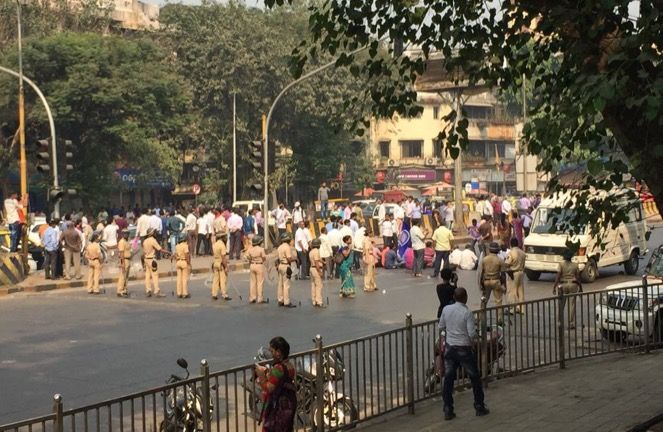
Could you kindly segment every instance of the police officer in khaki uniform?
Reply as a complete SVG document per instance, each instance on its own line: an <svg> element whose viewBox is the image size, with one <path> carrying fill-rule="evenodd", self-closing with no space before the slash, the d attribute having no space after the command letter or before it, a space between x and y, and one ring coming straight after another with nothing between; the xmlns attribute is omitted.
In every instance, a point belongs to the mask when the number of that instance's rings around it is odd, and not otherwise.
<svg viewBox="0 0 663 432"><path fill-rule="evenodd" d="M553 290L553 295L557 295L557 289L560 289L564 295L582 292L582 286L579 274L579 268L577 264L571 261L575 253L569 249L566 249L562 256L564 260L560 263ZM568 327L570 329L575 329L575 321L576 297L572 296L569 300ZM566 297L563 297L562 307L565 307Z"/></svg>
<svg viewBox="0 0 663 432"><path fill-rule="evenodd" d="M362 248L363 250L362 257L366 267L364 278L364 292L373 292L377 290L377 285L375 281L375 257L373 253L373 243L371 230L367 229L363 242Z"/></svg>
<svg viewBox="0 0 663 432"><path fill-rule="evenodd" d="M501 249L496 242L490 242L488 250L488 254L482 259L481 268L480 286L482 290L482 294L486 299L486 303L490 300L491 292L494 296L494 301L497 308L497 319L498 323L503 323L503 310L499 308L502 304L502 299L503 289L500 278L503 267L503 263L497 255Z"/></svg>
<svg viewBox="0 0 663 432"><path fill-rule="evenodd" d="M525 301L524 294L524 271L526 256L525 252L521 249L520 250L518 239L512 238L510 241L510 249L505 261L509 274L507 278L507 299L510 304L521 303ZM519 314L523 314L522 305L517 305L515 308L515 312Z"/></svg>
<svg viewBox="0 0 663 432"><path fill-rule="evenodd" d="M216 231L215 236L216 240L212 246L213 256L213 263L212 268L213 274L213 278L211 290L212 299L217 301L219 292L221 290L222 298L227 301L231 300L227 292L228 255L226 244L227 238L227 230L222 230ZM223 215L219 218L223 219Z"/></svg>
<svg viewBox="0 0 663 432"><path fill-rule="evenodd" d="M127 288L127 283L129 274L131 258L131 247L127 239L129 231L127 229L123 229L120 233L121 238L118 243L118 248L119 266L120 270L117 285L116 293L118 297L128 297Z"/></svg>
<svg viewBox="0 0 663 432"><path fill-rule="evenodd" d="M289 291L290 287L290 277L288 274L288 269L290 269L290 264L296 261L296 258L292 256L291 248L292 238L291 233L286 232L281 235L281 245L277 248L278 262L278 275L277 296L279 306L291 308L297 307L290 303Z"/></svg>
<svg viewBox="0 0 663 432"><path fill-rule="evenodd" d="M177 274L176 281L176 290L178 298L190 298L190 294L188 292L188 281L191 265L191 258L186 236L182 235L178 235L178 243L175 248L175 253L174 257L176 261L176 270Z"/></svg>
<svg viewBox="0 0 663 432"><path fill-rule="evenodd" d="M101 249L98 240L98 235L94 233L90 240L92 242L85 248L85 256L88 262L89 270L88 270L87 293L96 295L100 294L99 289L99 281L101 270Z"/></svg>
<svg viewBox="0 0 663 432"><path fill-rule="evenodd" d="M322 291L323 285L322 280L323 264L320 255L320 249L321 243L320 239L315 239L311 241L310 248L311 248L308 254L310 264L311 286L311 299L314 307L323 308L325 307L322 299Z"/></svg>
<svg viewBox="0 0 663 432"><path fill-rule="evenodd" d="M263 292L265 272L265 264L267 257L264 249L261 245L264 237L257 235L251 239L252 245L246 252L246 258L250 264L250 284L249 303L265 303L263 296Z"/></svg>
<svg viewBox="0 0 663 432"><path fill-rule="evenodd" d="M158 268L156 258L156 253L160 251L165 253L157 241L154 237L156 232L153 228L149 228L142 245L144 256L145 288L146 296L151 297L153 293L151 288L154 288L154 295L157 297L166 297L160 291L159 285Z"/></svg>

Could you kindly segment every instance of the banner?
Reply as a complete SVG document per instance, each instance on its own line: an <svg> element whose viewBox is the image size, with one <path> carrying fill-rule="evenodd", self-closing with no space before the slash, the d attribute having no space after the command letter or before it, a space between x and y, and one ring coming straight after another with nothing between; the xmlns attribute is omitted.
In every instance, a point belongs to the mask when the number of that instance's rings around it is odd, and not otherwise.
<svg viewBox="0 0 663 432"><path fill-rule="evenodd" d="M398 255L402 258L404 258L406 250L411 247L410 224L404 221L402 226L402 230L398 237Z"/></svg>

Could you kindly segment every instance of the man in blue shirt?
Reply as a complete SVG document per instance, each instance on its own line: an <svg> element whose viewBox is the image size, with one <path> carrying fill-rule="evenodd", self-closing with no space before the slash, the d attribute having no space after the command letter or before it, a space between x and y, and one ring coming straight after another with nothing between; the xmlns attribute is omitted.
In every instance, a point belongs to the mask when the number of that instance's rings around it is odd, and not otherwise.
<svg viewBox="0 0 663 432"><path fill-rule="evenodd" d="M476 327L472 311L466 306L467 298L467 291L460 287L455 289L454 294L455 303L445 306L442 311L439 322L440 331L445 332L445 372L442 392L443 396L445 420L452 420L455 416L453 404L453 395L454 382L458 368L462 366L470 379L473 389L474 405L476 416L488 415L489 411L484 405L484 395L480 373L477 366L476 355L473 348L477 335Z"/></svg>
<svg viewBox="0 0 663 432"><path fill-rule="evenodd" d="M59 231L57 227L59 222L59 219L50 219L49 226L44 233L43 240L45 259L44 261L45 279L56 279L56 269L59 241Z"/></svg>

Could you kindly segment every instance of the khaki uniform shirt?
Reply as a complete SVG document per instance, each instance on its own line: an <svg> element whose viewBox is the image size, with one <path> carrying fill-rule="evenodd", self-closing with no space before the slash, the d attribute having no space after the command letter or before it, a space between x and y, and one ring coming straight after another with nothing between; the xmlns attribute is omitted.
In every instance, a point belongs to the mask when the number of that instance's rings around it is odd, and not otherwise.
<svg viewBox="0 0 663 432"><path fill-rule="evenodd" d="M176 245L175 252L175 256L176 260L181 261L186 261L189 254L189 248L187 242L181 242Z"/></svg>
<svg viewBox="0 0 663 432"><path fill-rule="evenodd" d="M248 249L247 254L249 260L251 264L263 264L266 259L266 254L264 248L256 245Z"/></svg>
<svg viewBox="0 0 663 432"><path fill-rule="evenodd" d="M226 245L225 245L224 241L220 240L217 240L213 245L213 257L215 262L222 262L227 253Z"/></svg>
<svg viewBox="0 0 663 432"><path fill-rule="evenodd" d="M526 255L524 251L518 247L512 247L509 252L505 260L505 261L510 271L524 271Z"/></svg>
<svg viewBox="0 0 663 432"><path fill-rule="evenodd" d="M147 259L151 259L155 257L155 251L161 251L162 249L158 242L152 237L149 237L144 240L142 245L146 260Z"/></svg>
<svg viewBox="0 0 663 432"><path fill-rule="evenodd" d="M292 257L291 252L291 248L289 244L287 243L283 243L278 247L277 252L279 261L279 265L283 264L285 265L289 265L290 263L288 259Z"/></svg>
<svg viewBox="0 0 663 432"><path fill-rule="evenodd" d="M490 253L482 259L482 274L484 280L499 280L502 267L502 263L500 259L494 254Z"/></svg>
<svg viewBox="0 0 663 432"><path fill-rule="evenodd" d="M568 261L564 261L560 262L559 266L560 280L561 283L575 283L577 273L579 269L577 264L573 262Z"/></svg>
<svg viewBox="0 0 663 432"><path fill-rule="evenodd" d="M308 255L309 255L309 259L312 267L319 271L322 269L321 260L319 248L314 248L312 249L311 249Z"/></svg>
<svg viewBox="0 0 663 432"><path fill-rule="evenodd" d="M226 219L222 216L218 216L220 217L215 218L213 223L213 227L214 233L218 233L220 232L224 233L227 232L227 224Z"/></svg>
<svg viewBox="0 0 663 432"><path fill-rule="evenodd" d="M131 257L131 250L129 242L126 239L122 238L118 243L118 252L119 256L125 259L130 259Z"/></svg>
<svg viewBox="0 0 663 432"><path fill-rule="evenodd" d="M85 254L89 261L90 260L99 260L101 257L101 250L99 245L97 242L93 242L87 246Z"/></svg>

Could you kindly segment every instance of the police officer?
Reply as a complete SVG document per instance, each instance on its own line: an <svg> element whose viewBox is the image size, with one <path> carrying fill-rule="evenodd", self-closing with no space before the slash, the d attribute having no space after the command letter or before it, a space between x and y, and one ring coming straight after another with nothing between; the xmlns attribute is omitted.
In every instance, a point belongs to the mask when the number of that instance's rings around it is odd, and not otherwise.
<svg viewBox="0 0 663 432"><path fill-rule="evenodd" d="M90 240L92 242L85 248L85 256L88 261L89 270L88 270L87 293L96 295L100 294L99 289L99 281L101 270L101 249L98 242L99 238L98 234L93 234Z"/></svg>
<svg viewBox="0 0 663 432"><path fill-rule="evenodd" d="M174 257L176 261L176 270L177 274L176 283L176 289L178 298L190 298L190 294L188 292L188 281L191 265L191 259L186 236L178 234L177 239L178 242L175 248L175 253Z"/></svg>
<svg viewBox="0 0 663 432"><path fill-rule="evenodd" d="M250 284L249 303L265 303L263 296L263 292L265 269L264 264L267 258L264 248L261 245L263 241L263 237L259 235L255 235L252 239L252 246L246 251L246 257L250 264Z"/></svg>
<svg viewBox="0 0 663 432"><path fill-rule="evenodd" d="M503 265L497 254L501 250L497 242L490 242L488 250L488 254L482 259L481 266L480 286L482 290L482 294L486 299L487 304L493 292L495 305L498 307L497 312L497 319L498 323L503 323L503 310L499 308L502 304L502 299L503 289L500 278Z"/></svg>
<svg viewBox="0 0 663 432"><path fill-rule="evenodd" d="M323 265L320 253L321 240L316 238L317 239L312 240L310 245L311 249L308 254L310 264L311 284L311 299L314 307L323 308L325 307L322 299L322 291L323 285L322 281Z"/></svg>
<svg viewBox="0 0 663 432"><path fill-rule="evenodd" d="M292 241L292 237L291 233L286 232L281 235L281 245L277 248L278 262L278 275L277 296L279 306L291 308L297 307L290 303L289 291L290 287L290 275L288 272L291 263L296 261L296 258L292 256L291 247Z"/></svg>
<svg viewBox="0 0 663 432"><path fill-rule="evenodd" d="M213 263L212 267L213 275L213 280L211 290L212 299L217 301L219 292L220 290L224 300L231 300L227 292L228 255L226 244L227 238L227 230L221 230L216 232L215 237L216 240L212 247L213 253Z"/></svg>
<svg viewBox="0 0 663 432"><path fill-rule="evenodd" d="M157 297L166 297L160 291L159 285L158 268L156 258L156 253L161 251L164 252L158 242L154 237L156 233L154 228L149 228L147 232L146 236L142 244L144 256L145 288L146 296L151 297L153 293L151 288L154 288L154 295Z"/></svg>
<svg viewBox="0 0 663 432"><path fill-rule="evenodd" d="M128 297L127 288L127 283L129 274L131 258L131 248L127 239L129 231L126 228L120 231L120 239L118 243L118 247L119 265L120 269L116 292L118 297Z"/></svg>
<svg viewBox="0 0 663 432"><path fill-rule="evenodd" d="M525 265L526 255L524 251L520 249L518 239L514 237L510 241L510 249L505 260L505 263L509 272L509 276L507 278L507 299L510 304L525 302L524 293L524 278L523 274ZM523 314L522 305L517 305L515 308L515 312L519 314Z"/></svg>
<svg viewBox="0 0 663 432"><path fill-rule="evenodd" d="M560 289L564 295L582 292L582 286L579 274L579 268L577 264L571 261L575 253L569 249L566 249L563 254L563 260L559 265L558 271L553 290L553 295L557 295L557 289ZM569 324L568 329L574 329L575 327L576 296L572 296L569 300L569 309L568 318ZM563 297L562 307L565 307L566 297Z"/></svg>

